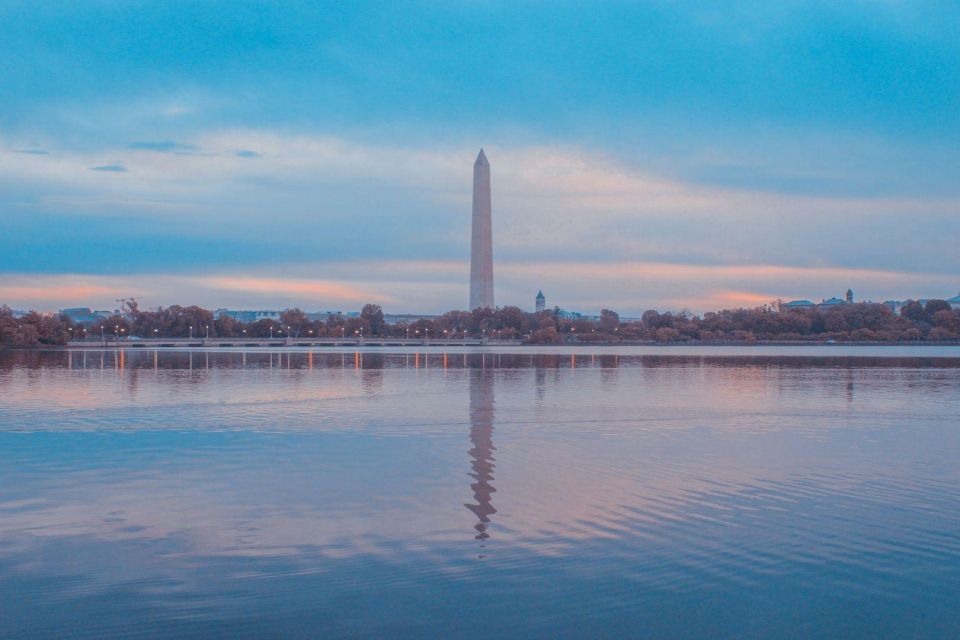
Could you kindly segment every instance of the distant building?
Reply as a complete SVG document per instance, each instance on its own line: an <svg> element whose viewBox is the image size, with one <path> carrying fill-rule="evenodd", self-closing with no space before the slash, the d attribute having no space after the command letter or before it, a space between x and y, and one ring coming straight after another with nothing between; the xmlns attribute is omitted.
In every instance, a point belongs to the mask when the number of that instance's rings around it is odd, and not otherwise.
<svg viewBox="0 0 960 640"><path fill-rule="evenodd" d="M835 297L831 297L830 299L824 300L816 306L821 309L827 309L847 304L846 300Z"/></svg>
<svg viewBox="0 0 960 640"><path fill-rule="evenodd" d="M306 318L311 321L316 321L325 322L332 318L340 316L344 317L348 317L348 314L340 310L336 311L326 310L328 311L304 312Z"/></svg>
<svg viewBox="0 0 960 640"><path fill-rule="evenodd" d="M69 308L60 310L59 313L71 321L76 324L90 324L98 322L114 314L111 311L101 310L95 311L85 307L83 308Z"/></svg>
<svg viewBox="0 0 960 640"><path fill-rule="evenodd" d="M555 306L553 311L554 315L558 318L569 320L600 320L599 316L595 315L588 315L573 311L568 311Z"/></svg>
<svg viewBox="0 0 960 640"><path fill-rule="evenodd" d="M563 319L574 320L578 320L583 319L583 315L578 312L573 312L562 309L558 307L554 307L554 315L559 318Z"/></svg>
<svg viewBox="0 0 960 640"><path fill-rule="evenodd" d="M253 323L262 320L272 320L279 321L281 312L276 310L241 310L217 309L214 314L217 318L228 317L245 324Z"/></svg>
<svg viewBox="0 0 960 640"><path fill-rule="evenodd" d="M845 295L845 299L834 297L823 300L819 303L814 303L808 300L794 300L781 305L781 310L800 309L828 309L848 304L855 304L854 295L852 289L848 289ZM886 300L882 304L890 309L894 314L899 315L902 309L908 300ZM954 309L960 309L960 294L954 297L945 301ZM913 300L915 300L924 307L930 299L922 298ZM872 304L869 300L862 303Z"/></svg>
<svg viewBox="0 0 960 640"><path fill-rule="evenodd" d="M850 304L853 300L853 292L849 288L844 299L833 297L822 300L819 304L806 299L795 300L782 304L780 308L785 311L796 309L827 309L842 305Z"/></svg>
<svg viewBox="0 0 960 640"><path fill-rule="evenodd" d="M92 317L93 311L89 308L66 308L59 311L60 314L74 322L81 322Z"/></svg>
<svg viewBox="0 0 960 640"><path fill-rule="evenodd" d="M384 314L384 319L387 324L411 324L419 320L437 320L440 316L436 315L416 314Z"/></svg>
<svg viewBox="0 0 960 640"><path fill-rule="evenodd" d="M536 312L541 312L545 310L545 297L541 289L538 293L535 299L535 308Z"/></svg>

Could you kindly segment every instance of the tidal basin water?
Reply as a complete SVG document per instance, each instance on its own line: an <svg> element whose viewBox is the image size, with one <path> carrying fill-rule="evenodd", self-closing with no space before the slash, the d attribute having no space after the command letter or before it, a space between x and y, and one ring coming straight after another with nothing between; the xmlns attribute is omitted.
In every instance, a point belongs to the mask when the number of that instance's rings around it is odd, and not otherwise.
<svg viewBox="0 0 960 640"><path fill-rule="evenodd" d="M100 351L0 352L0 637L517 638L949 638L960 632L960 349L622 349L466 352L433 348L422 351Z"/></svg>

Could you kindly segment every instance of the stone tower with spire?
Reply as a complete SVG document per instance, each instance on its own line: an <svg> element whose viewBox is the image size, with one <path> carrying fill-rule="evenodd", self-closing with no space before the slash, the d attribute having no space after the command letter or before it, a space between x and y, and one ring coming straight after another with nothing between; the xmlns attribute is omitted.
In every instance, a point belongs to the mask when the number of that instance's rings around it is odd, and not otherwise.
<svg viewBox="0 0 960 640"><path fill-rule="evenodd" d="M490 166L482 148L474 162L473 173L472 237L471 248L470 297L470 310L481 308L495 308L494 299L492 246L492 216L490 174Z"/></svg>
<svg viewBox="0 0 960 640"><path fill-rule="evenodd" d="M545 310L545 297L541 289L538 293L535 299L535 308L536 312L541 312Z"/></svg>

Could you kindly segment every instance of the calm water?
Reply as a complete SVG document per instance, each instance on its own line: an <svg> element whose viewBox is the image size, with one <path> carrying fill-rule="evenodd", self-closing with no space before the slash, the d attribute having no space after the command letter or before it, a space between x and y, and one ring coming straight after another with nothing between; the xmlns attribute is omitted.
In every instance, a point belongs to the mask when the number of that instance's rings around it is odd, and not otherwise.
<svg viewBox="0 0 960 640"><path fill-rule="evenodd" d="M0 637L583 638L948 638L960 631L960 349L796 350L609 350L535 353L391 352L78 352L0 353Z"/></svg>

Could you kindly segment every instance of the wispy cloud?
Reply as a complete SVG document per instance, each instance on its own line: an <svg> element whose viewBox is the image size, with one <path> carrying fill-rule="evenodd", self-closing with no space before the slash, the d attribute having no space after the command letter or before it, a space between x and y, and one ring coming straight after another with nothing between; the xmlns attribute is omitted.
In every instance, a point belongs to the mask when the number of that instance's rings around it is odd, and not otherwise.
<svg viewBox="0 0 960 640"><path fill-rule="evenodd" d="M151 151L163 153L178 153L182 154L191 153L195 153L200 150L198 146L193 144L181 143L169 140L163 141L139 141L135 142L130 145L131 149Z"/></svg>
<svg viewBox="0 0 960 640"><path fill-rule="evenodd" d="M327 136L285 135L270 131L240 130L209 132L190 142L138 142L128 146L128 161L89 167L98 171L124 171L127 164L137 166L137 179L110 186L94 181L86 185L66 167L80 163L89 164L93 156L62 149L53 163L33 164L0 161L5 173L54 185L65 181L93 189L124 189L131 200L137 193L156 199L157 194L192 193L204 198L223 196L239 183L244 183L247 198L254 179L263 185L263 198L275 197L277 183L302 192L304 197L313 197L319 188L357 188L362 205L362 185L403 189L405 194L426 196L441 204L461 206L469 200L470 165L476 148L376 145ZM512 215L526 233L523 220L540 229L544 210L569 213L561 220L555 216L550 234L541 234L541 240L552 241L571 229L578 232L600 220L633 219L644 216L697 217L727 214L742 218L786 218L796 215L829 217L841 213L855 215L897 214L909 210L952 215L960 206L960 200L952 197L849 197L775 193L743 187L710 186L660 175L651 167L629 165L601 151L567 146L487 146L494 168L494 192L499 210L531 211L532 215ZM252 164L241 160L257 157L264 161ZM174 158L178 151L201 151Z"/></svg>
<svg viewBox="0 0 960 640"><path fill-rule="evenodd" d="M102 165L92 166L88 168L93 171L123 173L128 172L128 170L123 164L117 163Z"/></svg>

